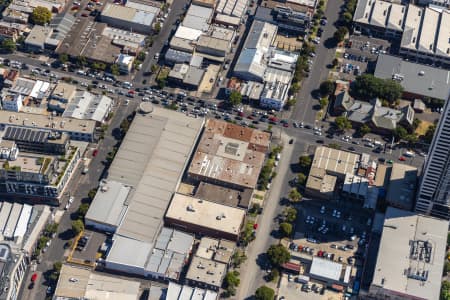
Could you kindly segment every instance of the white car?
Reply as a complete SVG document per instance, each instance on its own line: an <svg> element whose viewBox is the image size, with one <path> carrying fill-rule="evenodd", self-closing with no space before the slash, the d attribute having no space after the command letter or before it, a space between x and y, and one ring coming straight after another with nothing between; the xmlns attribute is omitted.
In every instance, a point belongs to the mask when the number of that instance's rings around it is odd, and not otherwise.
<svg viewBox="0 0 450 300"><path fill-rule="evenodd" d="M67 210L70 208L70 203L67 203L64 209Z"/></svg>
<svg viewBox="0 0 450 300"><path fill-rule="evenodd" d="M72 204L74 200L74 198L75 197L71 196L68 201L71 205Z"/></svg>
<svg viewBox="0 0 450 300"><path fill-rule="evenodd" d="M150 99L149 97L144 97L143 96L142 101L146 102L147 100L147 102L151 100Z"/></svg>

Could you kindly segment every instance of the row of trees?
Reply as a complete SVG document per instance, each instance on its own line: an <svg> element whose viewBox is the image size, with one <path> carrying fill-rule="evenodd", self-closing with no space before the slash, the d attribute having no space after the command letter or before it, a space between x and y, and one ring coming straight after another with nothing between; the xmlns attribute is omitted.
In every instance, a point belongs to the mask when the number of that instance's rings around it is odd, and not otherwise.
<svg viewBox="0 0 450 300"><path fill-rule="evenodd" d="M364 74L357 77L355 81L353 82L351 92L352 96L359 99L370 100L376 97L387 100L391 104L395 103L396 100L399 99L403 92L403 87L397 82L390 79L382 79L378 78L371 74Z"/></svg>

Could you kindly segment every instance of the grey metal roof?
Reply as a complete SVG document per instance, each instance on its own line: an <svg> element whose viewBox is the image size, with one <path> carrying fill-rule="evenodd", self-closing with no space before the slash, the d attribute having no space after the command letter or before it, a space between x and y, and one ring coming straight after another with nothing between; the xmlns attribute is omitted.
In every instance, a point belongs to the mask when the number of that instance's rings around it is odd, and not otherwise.
<svg viewBox="0 0 450 300"><path fill-rule="evenodd" d="M109 170L108 180L114 180L134 187L127 213L117 231L121 235L140 240L150 242L154 241L162 225L162 220L166 209L178 185L204 123L204 119L186 116L170 110L154 107L152 113L145 115L137 113L121 145Z"/></svg>
<svg viewBox="0 0 450 300"><path fill-rule="evenodd" d="M429 97L446 100L448 97L450 89L450 71L425 65L404 61L400 58L389 55L379 54L377 63L374 75L379 78L392 79L394 75L400 75L404 78L399 82L403 87L406 92L412 93Z"/></svg>
<svg viewBox="0 0 450 300"><path fill-rule="evenodd" d="M90 220L99 223L114 226L118 226L120 222L125 214L127 206L127 198L131 189L129 186L126 186L119 182L113 181L108 181L101 186L94 198L85 217L86 220Z"/></svg>
<svg viewBox="0 0 450 300"><path fill-rule="evenodd" d="M188 63L191 61L192 55L193 54L189 53L172 49L173 48L169 48L166 53L165 56L165 60L174 63Z"/></svg>

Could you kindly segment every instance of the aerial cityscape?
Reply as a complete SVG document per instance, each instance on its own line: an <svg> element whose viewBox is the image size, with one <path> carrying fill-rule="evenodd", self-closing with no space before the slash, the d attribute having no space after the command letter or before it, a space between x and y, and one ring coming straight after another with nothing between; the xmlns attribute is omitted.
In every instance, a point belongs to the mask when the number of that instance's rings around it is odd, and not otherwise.
<svg viewBox="0 0 450 300"><path fill-rule="evenodd" d="M299 299L316 300L450 300L450 0L6 0L1 3L0 34L0 300L294 300Z"/></svg>

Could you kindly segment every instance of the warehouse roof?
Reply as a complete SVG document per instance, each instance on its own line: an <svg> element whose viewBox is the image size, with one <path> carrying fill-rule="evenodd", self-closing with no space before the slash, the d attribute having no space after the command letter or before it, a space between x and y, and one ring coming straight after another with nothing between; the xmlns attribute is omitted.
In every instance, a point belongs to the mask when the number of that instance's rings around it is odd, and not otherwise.
<svg viewBox="0 0 450 300"><path fill-rule="evenodd" d="M388 79L399 78L397 79L406 92L429 97L446 100L448 98L450 87L450 71L445 69L437 68L412 62L402 60L401 58L383 54L378 55L377 63L374 75L379 78Z"/></svg>
<svg viewBox="0 0 450 300"><path fill-rule="evenodd" d="M443 266L446 255L446 248L448 228L448 221L420 215L415 213L390 207L387 208L384 224L372 285L402 294L409 295L422 299L439 299Z"/></svg>
<svg viewBox="0 0 450 300"><path fill-rule="evenodd" d="M193 288L189 286L185 285L180 285L173 282L169 282L166 297L165 299L178 300L216 300L218 297L217 292L212 291L210 290L206 290L198 288Z"/></svg>
<svg viewBox="0 0 450 300"><path fill-rule="evenodd" d="M197 46L203 47L207 48L221 51L228 52L229 46L229 41L228 41L210 36L205 35L201 35L198 40L197 42Z"/></svg>
<svg viewBox="0 0 450 300"><path fill-rule="evenodd" d="M69 117L77 119L84 119L93 120L99 122L103 122L106 118L112 107L112 99L104 95L95 95L87 91L76 91L74 98L68 104L62 116L65 117Z"/></svg>
<svg viewBox="0 0 450 300"><path fill-rule="evenodd" d="M195 196L198 198L234 207L239 207L247 209L249 205L253 191L252 189L245 189L241 190L233 189L203 182L201 182L196 190Z"/></svg>
<svg viewBox="0 0 450 300"><path fill-rule="evenodd" d="M324 169L328 172L332 172L344 176L348 173L354 174L355 171L360 158L359 154L334 149L326 147L321 146L317 147L315 153L311 168L319 168Z"/></svg>
<svg viewBox="0 0 450 300"><path fill-rule="evenodd" d="M183 26L198 30L205 32L209 29L209 24L213 11L213 9L206 7L191 4L182 22Z"/></svg>
<svg viewBox="0 0 450 300"><path fill-rule="evenodd" d="M104 224L111 225L117 227L120 223L124 215L125 215L128 204L127 198L132 188L116 181L103 181L93 200L85 217L85 219Z"/></svg>
<svg viewBox="0 0 450 300"><path fill-rule="evenodd" d="M208 201L203 200L180 194L175 194L169 207L166 214L166 219L178 220L187 223L195 224L197 226L214 229L218 231L239 235L241 225L245 216L245 211L241 209L227 206Z"/></svg>
<svg viewBox="0 0 450 300"><path fill-rule="evenodd" d="M113 180L132 186L134 189L127 212L118 230L119 234L144 241L153 242L162 224L163 215L180 180L204 122L203 118L194 118L180 114L176 112L156 107L153 107L153 112L146 114L137 113L121 145L109 170L108 180Z"/></svg>
<svg viewBox="0 0 450 300"><path fill-rule="evenodd" d="M113 4L107 3L102 12L102 16L123 20L130 22L147 26L151 25L156 15L154 12L150 12L138 9L132 7Z"/></svg>
<svg viewBox="0 0 450 300"><path fill-rule="evenodd" d="M114 263L114 264L130 266L143 270L145 268L149 255L153 248L153 244L148 242L141 241L128 237L117 234L113 235L113 243L108 253L106 260L107 263ZM134 251L130 251L131 248Z"/></svg>

